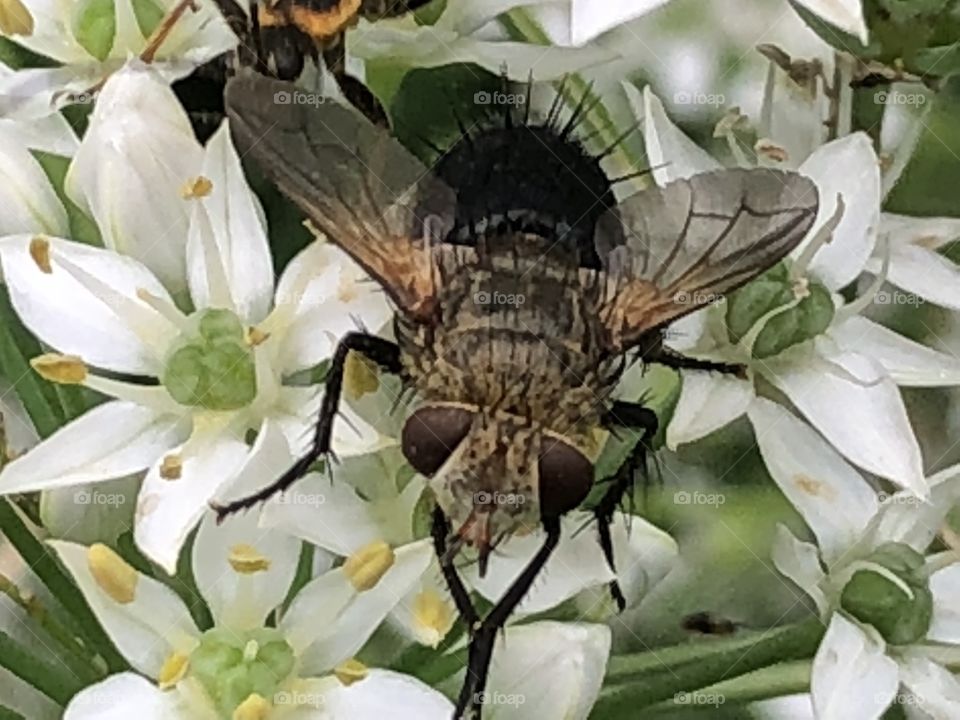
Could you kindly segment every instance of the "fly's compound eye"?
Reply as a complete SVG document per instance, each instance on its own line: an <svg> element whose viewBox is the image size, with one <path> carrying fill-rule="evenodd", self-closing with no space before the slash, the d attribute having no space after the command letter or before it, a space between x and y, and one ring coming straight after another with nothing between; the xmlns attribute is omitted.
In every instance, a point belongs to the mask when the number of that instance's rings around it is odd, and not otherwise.
<svg viewBox="0 0 960 720"><path fill-rule="evenodd" d="M539 459L539 497L542 517L557 517L579 506L587 496L593 484L594 470L592 463L578 450L565 442L551 438L545 438L545 447Z"/></svg>
<svg viewBox="0 0 960 720"><path fill-rule="evenodd" d="M463 408L444 406L427 406L418 409L407 419L401 434L401 445L403 453L407 460L419 473L429 476L436 472L450 456L467 434L473 421L474 413Z"/></svg>

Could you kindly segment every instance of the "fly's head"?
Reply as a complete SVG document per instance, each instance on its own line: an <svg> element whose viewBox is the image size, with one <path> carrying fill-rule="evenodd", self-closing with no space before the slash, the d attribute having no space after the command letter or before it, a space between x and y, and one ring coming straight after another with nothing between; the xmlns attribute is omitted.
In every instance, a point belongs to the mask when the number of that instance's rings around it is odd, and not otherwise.
<svg viewBox="0 0 960 720"><path fill-rule="evenodd" d="M544 518L557 517L577 507L587 497L593 481L593 464L569 439L515 415L493 413L474 407L453 403L431 403L418 408L406 421L401 438L404 455L417 471L428 476L440 507L451 521L455 535L452 547L468 546L476 549L482 576L490 551L509 535L528 533L536 529Z"/></svg>

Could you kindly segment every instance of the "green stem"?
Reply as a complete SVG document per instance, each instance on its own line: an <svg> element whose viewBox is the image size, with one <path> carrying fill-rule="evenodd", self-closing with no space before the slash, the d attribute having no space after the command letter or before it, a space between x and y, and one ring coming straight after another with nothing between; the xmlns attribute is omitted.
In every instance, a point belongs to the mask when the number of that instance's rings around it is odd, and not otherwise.
<svg viewBox="0 0 960 720"><path fill-rule="evenodd" d="M65 705L84 685L79 679L62 666L55 665L39 659L36 655L25 648L0 629L0 665L22 680L38 690L60 705Z"/></svg>
<svg viewBox="0 0 960 720"><path fill-rule="evenodd" d="M698 693L716 698L723 704L744 704L757 701L801 693L809 691L812 663L811 659L791 662L775 664L747 674L703 688ZM679 704L670 700L653 706L652 710L676 710ZM695 703L685 702L684 707L696 707Z"/></svg>
<svg viewBox="0 0 960 720"><path fill-rule="evenodd" d="M0 498L0 530L17 550L21 557L76 623L77 629L90 646L103 658L111 672L118 672L128 669L128 665L116 649L101 627L92 611L71 579L60 567L50 550L36 538L23 522L10 502L5 498Z"/></svg>
<svg viewBox="0 0 960 720"><path fill-rule="evenodd" d="M809 659L813 656L825 630L820 620L815 618L802 623L743 638L737 637L710 643L710 647L704 647L705 643L690 643L643 653L612 657L608 666L607 683L595 708L596 717L615 717L622 713L655 704L673 697L678 693L701 689L785 661Z"/></svg>
<svg viewBox="0 0 960 720"><path fill-rule="evenodd" d="M16 604L54 640L59 643L64 652L57 654L69 668L73 672L87 684L95 682L101 678L82 647L71 632L47 610L36 596L25 596L12 581L0 574L0 591Z"/></svg>
<svg viewBox="0 0 960 720"><path fill-rule="evenodd" d="M0 705L0 720L26 720L26 718L22 715L10 708L2 705Z"/></svg>
<svg viewBox="0 0 960 720"><path fill-rule="evenodd" d="M617 127L604 104L599 101L580 123L589 130L603 147L615 147L610 156L619 156L620 163L626 167L641 168L644 160L632 156L620 137L623 130ZM500 22L511 39L542 45L552 45L550 38L528 12L521 8L512 10L501 17ZM565 102L569 105L576 105L582 97L591 91L590 85L578 74L572 73L562 82L553 83L558 90L562 87Z"/></svg>

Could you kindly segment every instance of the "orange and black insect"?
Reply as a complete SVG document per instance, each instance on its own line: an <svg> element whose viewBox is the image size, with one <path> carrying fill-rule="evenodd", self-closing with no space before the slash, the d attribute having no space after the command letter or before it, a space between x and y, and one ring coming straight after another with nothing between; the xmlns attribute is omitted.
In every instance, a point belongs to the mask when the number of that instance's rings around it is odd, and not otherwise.
<svg viewBox="0 0 960 720"><path fill-rule="evenodd" d="M198 68L192 75L174 84L174 89L188 111L199 139L204 140L218 127L224 116L223 90L227 80L238 68L250 67L262 74L284 80L294 81L300 77L309 61L318 66L322 61L335 78L345 97L376 124L387 125L386 113L377 99L361 82L346 73L344 33L361 18L371 21L404 15L428 4L432 0L259 0L253 0L246 9L239 0L214 0L239 40L237 49Z"/></svg>
<svg viewBox="0 0 960 720"><path fill-rule="evenodd" d="M395 307L395 342L360 331L342 337L331 362L311 449L275 482L256 494L217 507L219 517L248 508L289 487L319 459L329 454L348 352L357 352L402 380L412 396L400 440L409 465L428 478L433 505L433 539L443 574L470 635L469 662L454 717L479 718L489 667L499 630L523 598L560 540L561 517L581 504L595 484L592 439L598 429L634 428L645 436L631 459L610 481L594 510L601 549L612 569L615 565L609 525L656 430L657 418L648 407L611 398L630 359L704 370L730 370L666 351L661 342L665 326L758 276L797 246L815 223L819 202L814 182L796 173L767 169L714 171L645 190L618 203L598 158L590 156L574 135L587 99L564 122L557 104L542 123L530 120L529 90L522 116L506 104L501 118L465 135L429 170L387 131L335 102L315 107L276 104L272 99L292 86L248 71L231 80L226 95L232 133L239 147L304 211L316 228L355 259L383 289ZM494 607L481 618L461 577L459 559L469 554L483 573L493 548L511 534L540 532L544 544ZM621 608L625 597L615 581L610 589Z"/></svg>

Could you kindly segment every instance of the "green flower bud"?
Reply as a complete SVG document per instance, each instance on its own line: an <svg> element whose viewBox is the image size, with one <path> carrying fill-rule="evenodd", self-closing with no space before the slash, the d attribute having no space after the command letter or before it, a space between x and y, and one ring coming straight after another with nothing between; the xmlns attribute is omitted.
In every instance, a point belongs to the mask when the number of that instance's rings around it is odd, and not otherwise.
<svg viewBox="0 0 960 720"><path fill-rule="evenodd" d="M238 318L231 312L222 310L206 310L193 316L197 329L196 333L185 333L175 345L168 357L160 380L173 398L181 404L213 410L233 410L247 406L256 396L256 371L252 352L244 338L243 328Z"/></svg>
<svg viewBox="0 0 960 720"><path fill-rule="evenodd" d="M811 281L808 286L808 295L795 306L768 319L755 341L752 350L753 358L764 358L773 356L792 346L813 338L826 330L833 318L835 310L829 290ZM743 288L732 294L727 301L726 323L730 340L735 343L740 341L765 314L794 302L793 284L784 265L780 263Z"/></svg>
<svg viewBox="0 0 960 720"><path fill-rule="evenodd" d="M294 671L296 664L294 651L278 631L265 627L246 633L237 633L215 628L204 633L199 646L190 655L190 675L199 681L224 717L231 717L234 710L252 694L256 693L269 701Z"/></svg>
<svg viewBox="0 0 960 720"><path fill-rule="evenodd" d="M102 61L108 56L113 45L116 29L116 18L114 0L82 0L74 6L72 17L72 28L73 34L79 44L94 57Z"/></svg>
<svg viewBox="0 0 960 720"><path fill-rule="evenodd" d="M933 600L925 574L923 557L907 545L891 543L880 548L868 559L894 574L904 585L899 584L878 572L865 569L856 572L842 590L840 603L842 608L858 619L873 626L890 644L901 645L917 642L926 636L932 618Z"/></svg>

